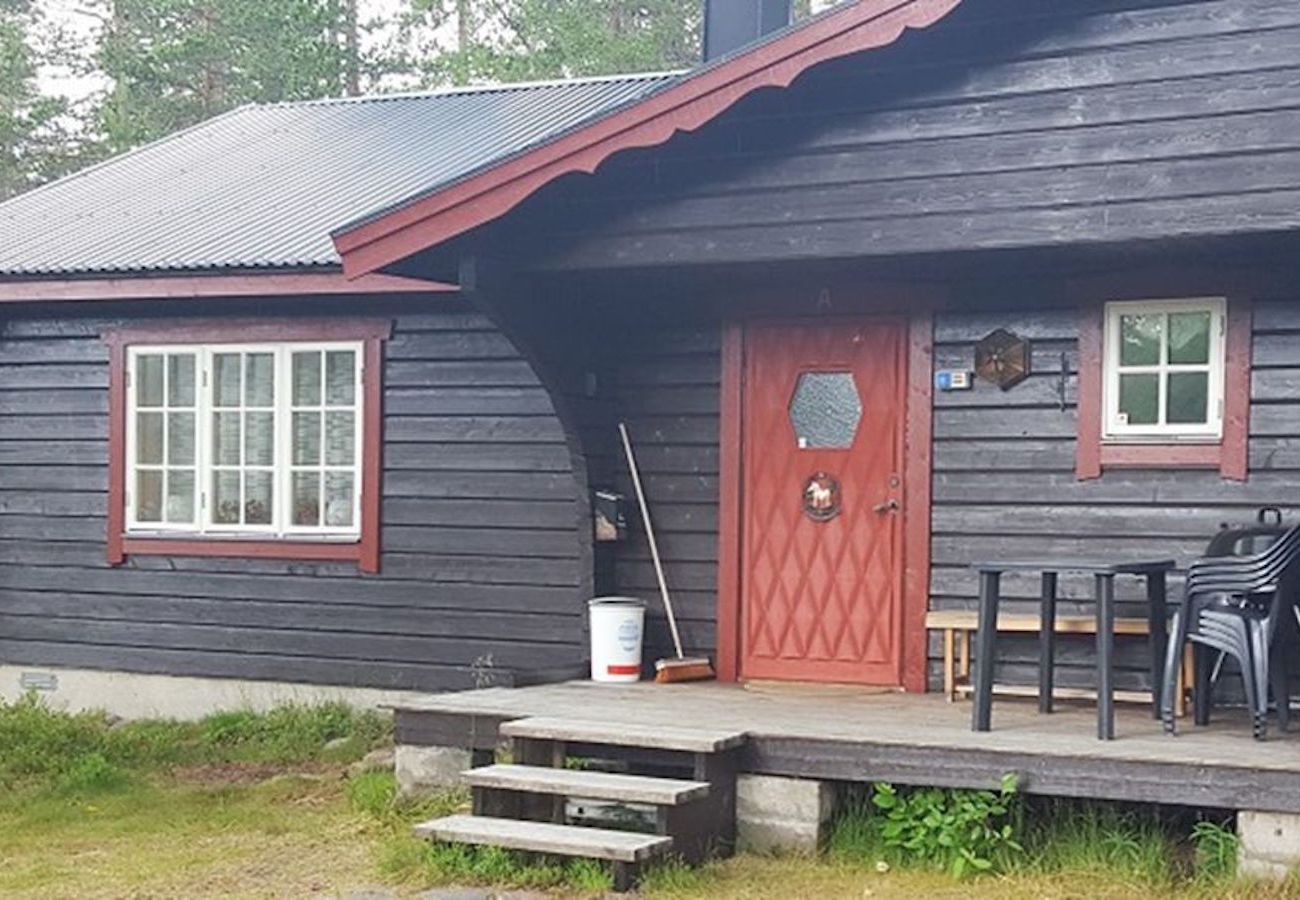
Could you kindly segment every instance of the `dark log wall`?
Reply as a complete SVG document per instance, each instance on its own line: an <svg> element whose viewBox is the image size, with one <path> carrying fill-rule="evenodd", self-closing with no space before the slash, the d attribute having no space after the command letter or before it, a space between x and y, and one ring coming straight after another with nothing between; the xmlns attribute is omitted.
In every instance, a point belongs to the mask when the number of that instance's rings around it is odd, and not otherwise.
<svg viewBox="0 0 1300 900"><path fill-rule="evenodd" d="M600 268L850 258L1276 231L1300 226L1300 5L1288 0L983 0L965 3L931 28L906 34L895 45L814 68L787 90L756 93L695 134L679 135L663 148L628 153L608 162L594 179L576 179L530 204L541 269Z"/></svg>
<svg viewBox="0 0 1300 900"><path fill-rule="evenodd" d="M137 556L116 570L104 564L108 355L98 334L109 325L179 309L156 305L116 310L67 306L26 314L12 308L0 325L0 662L431 690L563 676L579 671L583 660L580 588L585 555L568 449L546 393L510 343L481 317L454 302L421 297L401 302L363 298L320 306L321 312L392 314L395 323L385 365L385 456L381 576L360 576L353 565ZM193 315L266 312L261 308L210 305Z"/></svg>
<svg viewBox="0 0 1300 900"><path fill-rule="evenodd" d="M659 548L665 559L666 574L687 653L712 653L716 647L717 547L719 464L720 333L716 325L657 325L632 328L616 364L611 365L613 405L626 418L652 510ZM614 484L629 497L630 542L616 548L613 586L618 592L649 599L646 658L650 660L671 654L672 645L648 548L627 469L620 455L612 458Z"/></svg>
<svg viewBox="0 0 1300 900"><path fill-rule="evenodd" d="M1254 361L1249 478L1245 483L1226 481L1216 471L1108 470L1097 480L1080 482L1075 475L1078 310L1074 307L991 310L985 297L965 295L960 285L952 287L953 304L982 310L940 312L935 321L935 368L972 369L974 343L994 328L1008 328L1034 340L1034 375L1008 392L978 381L972 391L935 394L931 609L975 609L977 581L967 566L974 559L1054 554L1176 557L1182 564L1198 555L1222 523L1249 524L1260 506L1278 505L1292 522L1300 511L1300 300L1260 296L1254 303ZM626 415L637 444L671 586L683 617L685 643L699 653L716 648L719 336L716 324L687 327L629 328L616 356L612 404ZM648 659L670 649L642 528L634 519L631 540L617 549L613 588L651 601ZM1058 683L1064 686L1092 686L1092 640L1065 636L1060 646ZM1005 636L1000 677L1013 683L1035 683L1037 651L1032 639ZM1121 637L1119 644L1120 685L1134 690L1148 687L1145 641ZM1033 610L1038 587L1036 578L1010 575L1003 582L1010 610ZM1063 613L1092 613L1090 580L1062 578ZM1142 616L1140 583L1120 580L1121 614ZM938 635L930 643L932 686L940 683ZM631 497L631 486L617 461L613 480Z"/></svg>
<svg viewBox="0 0 1300 900"><path fill-rule="evenodd" d="M977 381L973 391L935 394L934 461L932 609L976 608L976 583L966 564L977 559L1102 552L1130 558L1175 556L1182 564L1199 555L1221 523L1248 524L1262 505L1280 506L1291 522L1300 509L1300 457L1294 449L1300 428L1300 392L1295 391L1300 355L1300 301L1260 298L1254 305L1254 361L1249 478L1245 483L1223 480L1218 472L1163 469L1107 470L1098 480L1078 481L1075 473L1078 312L1072 309L942 314L936 322L936 368L973 368L973 343L996 327L1008 327L1034 341L1034 376L1007 392ZM1008 680L1032 681L1038 654L1032 640L1006 638L1003 659ZM1089 684L1091 649L1088 638L1067 638L1061 683ZM1124 681L1134 688L1147 686L1143 642L1122 638L1119 649ZM1085 578L1062 578L1062 595L1071 598L1065 610L1091 613L1091 584ZM1003 590L1032 609L1039 588L1035 577L1007 575ZM1121 598L1141 600L1141 586L1136 579L1120 579Z"/></svg>

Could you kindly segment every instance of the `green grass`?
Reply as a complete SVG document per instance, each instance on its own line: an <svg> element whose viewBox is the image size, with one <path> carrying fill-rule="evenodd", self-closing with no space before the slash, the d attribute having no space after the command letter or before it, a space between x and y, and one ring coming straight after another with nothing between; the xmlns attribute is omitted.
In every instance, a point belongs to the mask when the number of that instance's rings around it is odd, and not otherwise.
<svg viewBox="0 0 1300 900"><path fill-rule="evenodd" d="M118 724L99 713L65 714L48 709L32 696L0 706L0 790L13 791L64 784L72 787L123 782L133 773L156 772L183 766L245 764L286 765L313 762L350 762L389 738L392 725L375 713L360 713L344 705L286 706L264 713L237 711L218 713L196 722L149 720ZM339 746L325 750L337 738Z"/></svg>
<svg viewBox="0 0 1300 900"><path fill-rule="evenodd" d="M998 884L1010 879L1031 883L1073 878L1101 885L1121 896L1206 895L1232 892L1236 871L1237 840L1230 821L1194 817L1184 810L1170 810L1152 806L1022 798L1013 813L1015 832L1024 852L1003 852L997 859ZM850 803L835 823L827 852L829 862L885 871L921 871L934 869L930 858L911 855L887 844L882 835L883 817L865 794ZM1281 886L1249 888L1263 896L1300 896L1300 877Z"/></svg>
<svg viewBox="0 0 1300 900"><path fill-rule="evenodd" d="M584 861L545 861L505 851L434 844L412 836L413 823L467 808L468 795L458 790L417 801L401 800L391 771L350 771L347 764L392 739L386 720L337 706L289 707L266 713L226 713L193 723L163 722L111 723L105 716L58 714L28 700L0 708L0 898L277 897L344 895L363 886L384 885L407 897L436 885L485 885L550 891L566 897L597 898L608 890L612 877L606 865ZM995 872L959 880L881 841L881 813L864 794L837 819L827 853L807 856L742 856L694 868L670 861L648 869L641 892L648 898L904 898L984 898L1035 900L1046 897L1300 899L1300 878L1282 884L1254 885L1235 882L1236 838L1224 822L1151 808L1018 799L1010 819L1024 853L999 860ZM929 811L971 800L969 795L955 794Z"/></svg>

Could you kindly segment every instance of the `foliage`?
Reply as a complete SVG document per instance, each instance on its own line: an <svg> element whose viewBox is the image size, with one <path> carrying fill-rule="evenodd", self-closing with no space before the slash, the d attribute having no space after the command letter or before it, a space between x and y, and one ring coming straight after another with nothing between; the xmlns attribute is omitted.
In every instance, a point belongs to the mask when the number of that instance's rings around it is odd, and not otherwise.
<svg viewBox="0 0 1300 900"><path fill-rule="evenodd" d="M872 796L872 803L883 815L876 820L882 845L904 858L946 869L956 878L975 873L992 871L1010 855L1024 852L1017 831L1017 780L1012 774L1003 777L1000 791L952 790L930 788L901 791L888 784L876 784Z"/></svg>
<svg viewBox="0 0 1300 900"><path fill-rule="evenodd" d="M11 704L0 703L0 788L26 784L41 787L104 785L121 780L126 774L185 765L244 763L293 763L332 758L358 757L387 737L390 726L387 720L374 713L362 713L342 705L284 706L262 714L244 711L218 713L194 723L154 720L115 723L102 713L63 713L46 707L32 694ZM326 751L327 744L342 738L342 753Z"/></svg>
<svg viewBox="0 0 1300 900"><path fill-rule="evenodd" d="M1191 838L1195 851L1195 872L1198 880L1211 883L1227 881L1236 876L1240 841L1230 824L1203 819L1193 825Z"/></svg>
<svg viewBox="0 0 1300 900"><path fill-rule="evenodd" d="M398 67L412 71L426 84L459 84L529 80L648 71L687 67L698 59L700 12L699 0L501 0L491 3L469 3L464 0L414 0L403 31L405 44ZM455 34L449 46L447 34Z"/></svg>
<svg viewBox="0 0 1300 900"><path fill-rule="evenodd" d="M61 173L67 163L69 142L65 117L70 108L64 98L42 94L37 83L38 67L56 58L58 48L52 41L52 32L32 0L0 0L0 201L40 181Z"/></svg>
<svg viewBox="0 0 1300 900"><path fill-rule="evenodd" d="M357 92L366 61L361 58L354 0L99 0L104 6L105 29L94 62L111 84L97 109L95 125L106 153L115 153L181 129L245 103L311 99Z"/></svg>

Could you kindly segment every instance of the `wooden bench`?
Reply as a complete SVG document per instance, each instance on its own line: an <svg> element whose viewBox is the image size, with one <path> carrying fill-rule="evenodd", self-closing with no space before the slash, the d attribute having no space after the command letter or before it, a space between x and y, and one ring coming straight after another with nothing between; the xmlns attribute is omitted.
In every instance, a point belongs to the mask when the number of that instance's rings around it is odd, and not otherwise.
<svg viewBox="0 0 1300 900"><path fill-rule="evenodd" d="M958 695L970 693L971 655L972 636L978 627L978 613L973 610L930 611L926 618L927 630L942 630L944 655L943 668L945 697L954 702ZM998 632L1038 633L1041 629L1041 617L1035 613L1001 613L998 617ZM1055 633L1090 635L1096 634L1096 618L1089 615L1063 615L1057 614ZM1146 618L1116 617L1115 635L1148 635L1149 629ZM1116 700L1151 703L1150 692L1116 691ZM1001 685L994 690L1005 694L1037 696L1037 687ZM1095 692L1089 690L1060 688L1053 693L1062 698L1095 698ZM1179 714L1183 712L1183 693L1180 689L1178 706Z"/></svg>

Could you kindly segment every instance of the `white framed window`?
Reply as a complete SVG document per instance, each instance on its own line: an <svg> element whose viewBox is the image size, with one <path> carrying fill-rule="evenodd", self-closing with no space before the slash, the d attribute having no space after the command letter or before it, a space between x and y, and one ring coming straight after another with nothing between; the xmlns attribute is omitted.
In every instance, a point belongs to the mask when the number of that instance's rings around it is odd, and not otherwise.
<svg viewBox="0 0 1300 900"><path fill-rule="evenodd" d="M1103 350L1104 437L1111 440L1218 440L1222 435L1225 361L1226 301L1222 297L1171 300L1110 302L1106 305Z"/></svg>
<svg viewBox="0 0 1300 900"><path fill-rule="evenodd" d="M128 534L190 534L218 537L359 539L364 413L362 342L339 342L129 346L127 355L126 522Z"/></svg>

